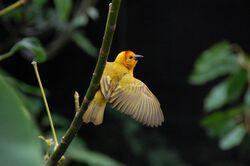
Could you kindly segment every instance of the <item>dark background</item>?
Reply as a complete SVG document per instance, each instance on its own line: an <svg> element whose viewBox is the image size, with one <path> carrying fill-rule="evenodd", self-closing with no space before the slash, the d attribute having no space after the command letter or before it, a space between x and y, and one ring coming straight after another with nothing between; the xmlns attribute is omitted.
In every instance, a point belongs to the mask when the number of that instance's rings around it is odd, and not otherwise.
<svg viewBox="0 0 250 166"><path fill-rule="evenodd" d="M103 126L83 125L78 136L83 138L90 149L102 152L128 165L148 165L147 156L143 151L148 154L156 149L161 148L177 152L181 160L188 165L197 166L216 165L245 166L250 165L249 155L241 151L239 147L228 151L223 151L218 148L216 139L209 138L204 129L200 127L199 120L203 117L202 106L203 99L213 82L201 87L192 86L188 82L188 77L191 73L194 62L200 53L217 41L227 39L242 46L245 51L250 53L250 29L250 0L211 0L193 1L178 0L172 1L124 0L122 4L119 19L110 54L109 61L113 61L117 54L123 50L131 50L136 53L144 55L144 59L139 62L135 70L135 77L145 82L158 98L161 104L166 120L161 127L152 129L143 126L133 136L144 143L142 152L137 154L124 136L126 127L125 123L119 122L126 116L118 116L118 112L110 113L110 109L106 111ZM49 102L52 109L72 119L74 115L73 109L73 94L76 89L82 98L89 83L97 59L86 55L72 42L59 51L57 57L45 63L40 65L40 73L45 86L49 91ZM20 57L16 56L2 63L5 69L21 80L36 85L36 81L32 66ZM97 2L97 7L100 13L98 21L91 21L85 29L87 35L98 49L100 46L104 30L109 0Z"/></svg>

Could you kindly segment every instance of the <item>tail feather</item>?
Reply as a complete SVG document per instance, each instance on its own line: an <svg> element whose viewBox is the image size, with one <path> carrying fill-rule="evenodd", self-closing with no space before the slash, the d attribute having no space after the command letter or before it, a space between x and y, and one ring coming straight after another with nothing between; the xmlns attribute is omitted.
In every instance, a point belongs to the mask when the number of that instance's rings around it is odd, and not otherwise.
<svg viewBox="0 0 250 166"><path fill-rule="evenodd" d="M83 122L88 123L92 122L95 125L100 125L103 121L104 112L107 102L106 103L105 99L101 93L101 92L99 89L96 93L94 98L89 105L87 111L84 113L83 118Z"/></svg>

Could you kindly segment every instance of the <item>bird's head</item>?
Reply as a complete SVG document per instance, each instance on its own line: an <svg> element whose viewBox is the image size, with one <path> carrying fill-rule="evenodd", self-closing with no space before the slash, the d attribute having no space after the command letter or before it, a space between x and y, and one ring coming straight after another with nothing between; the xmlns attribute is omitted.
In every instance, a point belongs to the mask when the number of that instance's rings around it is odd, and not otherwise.
<svg viewBox="0 0 250 166"><path fill-rule="evenodd" d="M133 70L136 65L138 61L138 59L143 58L143 56L141 55L136 55L134 52L130 51L124 51L120 52L117 56L115 60L115 62L122 64L127 68L130 70Z"/></svg>

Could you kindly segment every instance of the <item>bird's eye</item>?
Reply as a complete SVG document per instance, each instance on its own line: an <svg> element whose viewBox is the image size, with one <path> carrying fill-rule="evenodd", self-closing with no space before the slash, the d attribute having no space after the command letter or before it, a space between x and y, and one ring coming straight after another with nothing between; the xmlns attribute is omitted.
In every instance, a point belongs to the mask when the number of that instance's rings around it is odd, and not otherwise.
<svg viewBox="0 0 250 166"><path fill-rule="evenodd" d="M134 56L130 56L129 59L132 59L133 57Z"/></svg>

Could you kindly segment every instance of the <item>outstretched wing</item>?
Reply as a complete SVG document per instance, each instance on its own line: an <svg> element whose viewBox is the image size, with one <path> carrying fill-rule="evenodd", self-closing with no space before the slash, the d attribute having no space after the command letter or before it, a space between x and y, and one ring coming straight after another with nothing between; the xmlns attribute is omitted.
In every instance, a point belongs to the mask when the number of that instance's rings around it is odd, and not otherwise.
<svg viewBox="0 0 250 166"><path fill-rule="evenodd" d="M161 108L160 109L160 104L157 99L144 83L137 79L136 79L128 74L126 74L119 82L116 87L112 90L109 88L112 83L111 79L108 77L104 77L102 80L102 91L107 98L108 98L108 102L114 107L121 112L131 116L132 118L141 123L148 126L155 127L160 126L163 121L164 121L164 117Z"/></svg>

